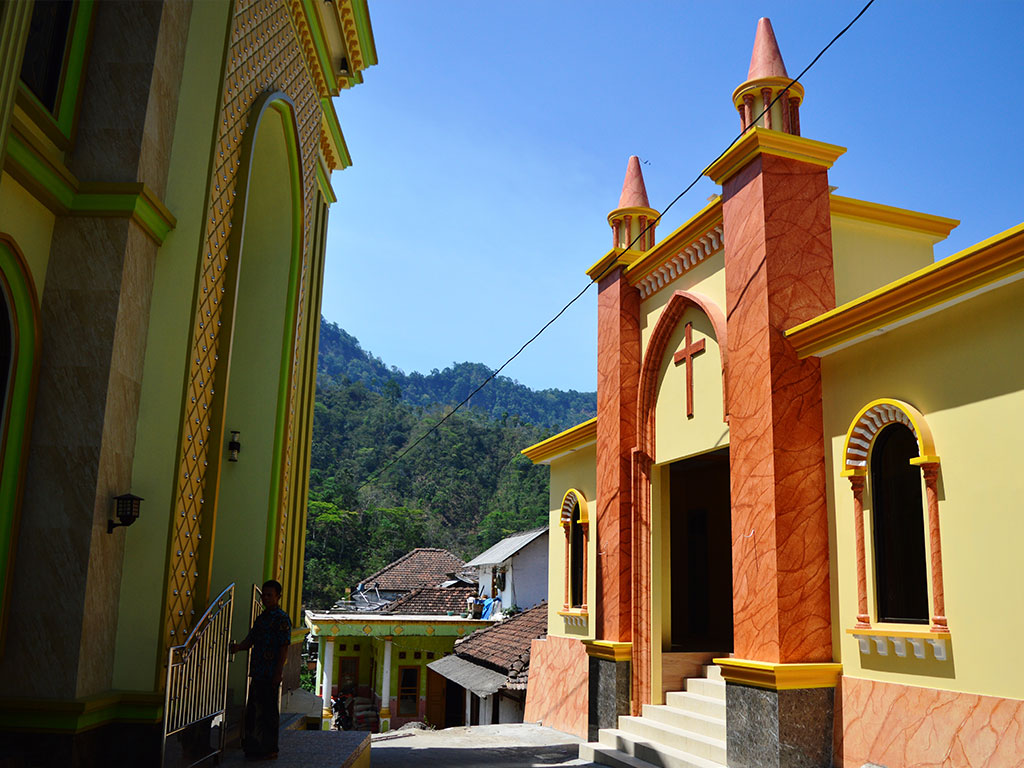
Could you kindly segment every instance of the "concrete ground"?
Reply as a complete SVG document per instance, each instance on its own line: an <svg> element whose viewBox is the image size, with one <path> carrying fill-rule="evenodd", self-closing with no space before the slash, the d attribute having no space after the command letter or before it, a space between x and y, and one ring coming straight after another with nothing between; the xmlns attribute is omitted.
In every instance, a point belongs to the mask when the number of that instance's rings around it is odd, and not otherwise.
<svg viewBox="0 0 1024 768"><path fill-rule="evenodd" d="M371 747L371 768L501 768L545 766L590 766L594 764L578 759L578 747L581 741L577 737L546 727L530 724L503 724L483 726L457 727L434 731L413 731L412 735L374 740Z"/></svg>

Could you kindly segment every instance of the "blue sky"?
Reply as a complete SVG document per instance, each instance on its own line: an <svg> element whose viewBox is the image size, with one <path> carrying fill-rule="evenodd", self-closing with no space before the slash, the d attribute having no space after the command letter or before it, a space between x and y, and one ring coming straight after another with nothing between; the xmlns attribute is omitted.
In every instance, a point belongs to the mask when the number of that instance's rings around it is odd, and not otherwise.
<svg viewBox="0 0 1024 768"><path fill-rule="evenodd" d="M371 0L370 8L380 64L364 72L365 83L343 94L335 103L355 165L332 178L339 199L330 214L323 312L390 364L425 373L464 360L498 367L589 281L584 271L611 247L606 215L616 205L629 154L640 155L652 208L663 209L735 136L740 124L729 97L746 75L757 18L770 16L790 75L794 77L863 5L861 0L686 2L526 1L507 3L457 1ZM803 135L849 148L829 173L839 194L961 219L961 225L935 251L941 258L1024 220L1024 100L1019 87L1024 68L1024 3L1020 2L906 2L879 0L804 78ZM532 387L593 390L596 386L596 285L503 373ZM657 230L662 237L690 217L718 188L706 178L668 212Z"/></svg>

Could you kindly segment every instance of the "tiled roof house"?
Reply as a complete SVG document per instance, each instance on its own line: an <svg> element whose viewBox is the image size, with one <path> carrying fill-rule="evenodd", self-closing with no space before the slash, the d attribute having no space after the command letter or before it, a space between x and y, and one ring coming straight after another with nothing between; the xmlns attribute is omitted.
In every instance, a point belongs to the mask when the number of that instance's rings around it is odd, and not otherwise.
<svg viewBox="0 0 1024 768"><path fill-rule="evenodd" d="M421 547L410 551L393 562L362 580L361 584L366 591L376 590L384 600L392 600L421 587L431 587L436 586L447 579L448 575L460 571L464 565L464 561L445 549Z"/></svg>

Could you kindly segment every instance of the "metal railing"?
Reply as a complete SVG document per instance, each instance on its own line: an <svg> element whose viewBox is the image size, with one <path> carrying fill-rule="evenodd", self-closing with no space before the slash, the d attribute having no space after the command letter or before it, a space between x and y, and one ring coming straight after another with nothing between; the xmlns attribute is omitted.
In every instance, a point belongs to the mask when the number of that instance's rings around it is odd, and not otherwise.
<svg viewBox="0 0 1024 768"><path fill-rule="evenodd" d="M169 648L167 662L161 766L166 766L168 737L181 732L198 723L221 716L218 745L189 764L195 765L223 752L225 743L225 721L228 693L228 672L230 633L234 603L234 586L232 582L211 604L192 630L183 644Z"/></svg>
<svg viewBox="0 0 1024 768"><path fill-rule="evenodd" d="M252 627L255 623L256 618L260 616L265 610L262 600L262 593L260 587L253 583L252 588L252 595L250 609L250 617L249 626ZM251 679L248 675L252 650L250 649L246 654L246 702L248 702L248 695Z"/></svg>

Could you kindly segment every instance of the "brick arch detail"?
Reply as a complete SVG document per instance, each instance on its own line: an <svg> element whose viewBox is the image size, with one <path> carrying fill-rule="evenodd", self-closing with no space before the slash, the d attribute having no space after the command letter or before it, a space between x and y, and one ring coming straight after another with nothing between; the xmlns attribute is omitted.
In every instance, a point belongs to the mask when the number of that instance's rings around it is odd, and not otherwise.
<svg viewBox="0 0 1024 768"><path fill-rule="evenodd" d="M727 325L724 312L712 299L699 293L677 290L672 295L654 327L641 364L637 406L637 442L633 452L632 473L632 678L631 714L640 715L644 703L652 703L651 691L650 548L650 500L651 472L655 443L654 422L657 384L662 360L670 339L687 308L693 307L704 313L711 321L720 352L723 387L723 420L728 424L729 412Z"/></svg>

